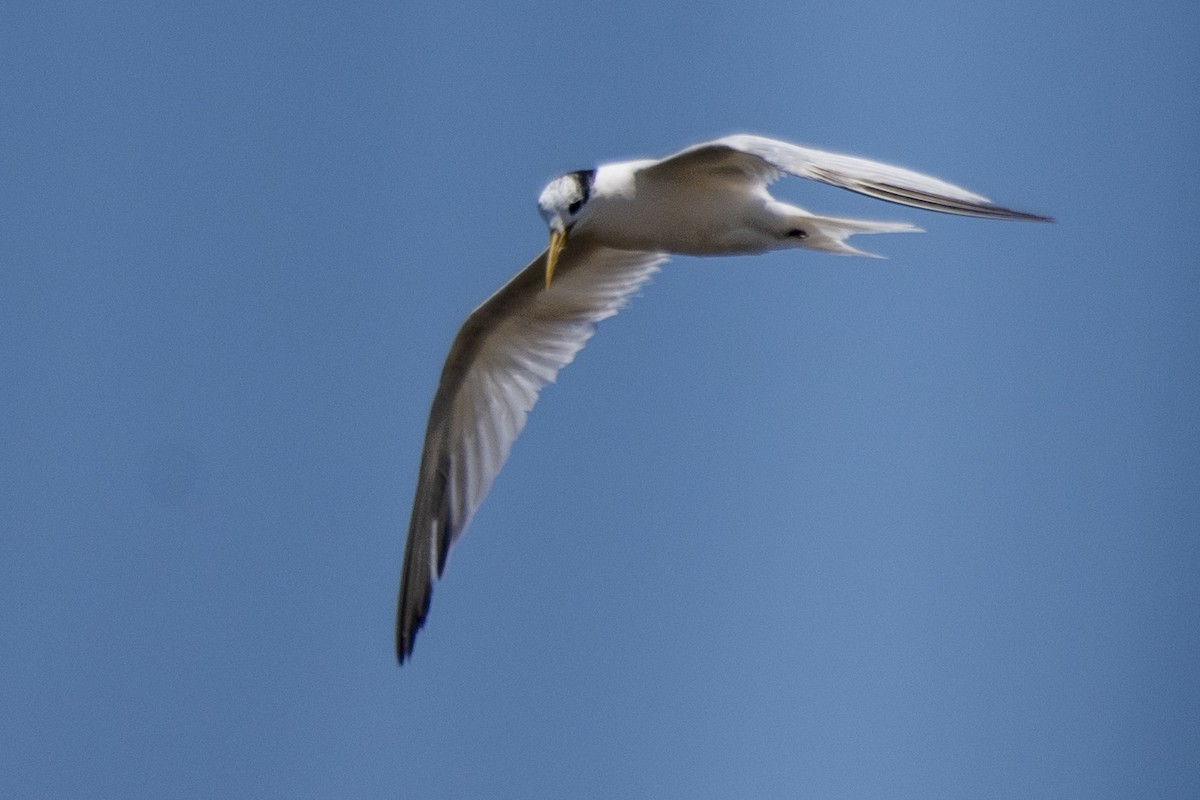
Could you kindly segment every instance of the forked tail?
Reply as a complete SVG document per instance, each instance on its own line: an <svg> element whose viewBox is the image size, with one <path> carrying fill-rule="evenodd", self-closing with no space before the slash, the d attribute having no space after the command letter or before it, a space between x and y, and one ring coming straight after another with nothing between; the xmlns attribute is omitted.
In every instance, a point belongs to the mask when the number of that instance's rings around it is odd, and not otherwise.
<svg viewBox="0 0 1200 800"><path fill-rule="evenodd" d="M924 232L921 228L905 222L883 222L811 215L796 221L805 234L798 243L801 247L842 255L852 255L879 258L884 257L860 250L846 243L846 239L857 234Z"/></svg>

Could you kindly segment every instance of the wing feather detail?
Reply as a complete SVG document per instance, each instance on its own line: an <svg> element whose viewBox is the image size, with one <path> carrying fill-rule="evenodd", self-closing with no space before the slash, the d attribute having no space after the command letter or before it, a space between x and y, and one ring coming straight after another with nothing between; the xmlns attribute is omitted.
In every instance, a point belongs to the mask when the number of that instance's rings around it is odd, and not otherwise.
<svg viewBox="0 0 1200 800"><path fill-rule="evenodd" d="M634 293L647 282L667 256L662 253L622 251L593 246L584 235L570 241L559 260L551 287L545 288L545 251L468 316L449 352L430 413L402 569L398 603L396 646L400 663L410 656L414 639L427 614L434 582L442 575L450 549L464 532L504 463L541 391L589 340L599 322L617 313Z"/></svg>
<svg viewBox="0 0 1200 800"><path fill-rule="evenodd" d="M818 150L760 136L739 134L690 147L648 168L652 171L702 170L711 174L738 175L744 180L767 183L784 174L815 180L886 201L943 213L991 218L1051 222L1050 217L996 205L984 196L934 177L905 168L858 157Z"/></svg>

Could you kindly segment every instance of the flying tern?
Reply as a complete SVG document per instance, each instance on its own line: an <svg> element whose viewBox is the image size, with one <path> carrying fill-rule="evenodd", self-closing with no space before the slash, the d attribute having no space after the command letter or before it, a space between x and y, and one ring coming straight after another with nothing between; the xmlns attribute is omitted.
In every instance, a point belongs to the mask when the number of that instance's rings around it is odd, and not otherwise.
<svg viewBox="0 0 1200 800"><path fill-rule="evenodd" d="M549 247L469 315L451 345L432 404L420 466L399 587L396 642L399 663L411 656L415 636L427 617L434 582L442 575L448 555L492 485L539 394L588 341L600 321L615 314L671 254L706 256L754 254L797 247L843 255L869 255L846 242L854 234L917 232L921 229L905 222L879 222L817 215L771 197L767 187L785 174L811 179L891 202L945 213L1008 220L1051 221L1048 217L998 206L979 194L909 169L752 135L735 135L691 146L663 159L611 163L562 175L546 185L537 203L549 229Z"/></svg>

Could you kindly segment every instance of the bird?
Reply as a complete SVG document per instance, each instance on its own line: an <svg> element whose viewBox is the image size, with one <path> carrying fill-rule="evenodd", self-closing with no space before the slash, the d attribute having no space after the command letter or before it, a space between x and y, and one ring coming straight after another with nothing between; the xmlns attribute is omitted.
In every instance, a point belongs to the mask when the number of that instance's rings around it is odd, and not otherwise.
<svg viewBox="0 0 1200 800"><path fill-rule="evenodd" d="M799 248L843 255L873 256L846 242L856 234L921 232L907 222L883 222L818 215L773 198L767 187L787 175L806 178L890 202L938 212L995 219L1051 222L1050 217L995 205L985 197L939 179L904 168L755 135L737 134L693 145L664 158L616 162L566 173L547 183L537 205L550 233L547 248L470 314L453 340L434 395L425 435L401 573L396 623L396 655L400 665L412 656L414 640L428 614L434 584L443 574L448 556L492 486L541 391L588 341L600 321L617 313L671 255L730 256Z"/></svg>

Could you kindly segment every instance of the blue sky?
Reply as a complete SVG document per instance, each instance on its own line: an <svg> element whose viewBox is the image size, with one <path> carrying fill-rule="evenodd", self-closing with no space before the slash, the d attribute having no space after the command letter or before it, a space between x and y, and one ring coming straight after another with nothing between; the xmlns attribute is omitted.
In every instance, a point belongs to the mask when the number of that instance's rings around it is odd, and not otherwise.
<svg viewBox="0 0 1200 800"><path fill-rule="evenodd" d="M831 798L1180 798L1200 796L1200 193L1199 11L1194 3L905 3L750 3L286 4L6 4L0 19L0 695L0 795L12 797ZM908 165L1059 220L1053 227L943 217L790 180L776 194L817 211L916 222L927 234L870 239L887 262L792 251L749 259L675 259L549 388L438 587L411 665L394 665L392 630L396 584L428 405L450 340L465 315L546 243L534 199L549 177L603 160L664 155L695 141L744 130Z"/></svg>

